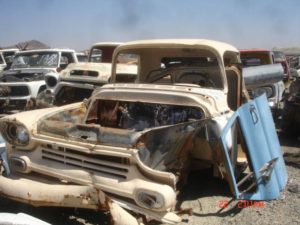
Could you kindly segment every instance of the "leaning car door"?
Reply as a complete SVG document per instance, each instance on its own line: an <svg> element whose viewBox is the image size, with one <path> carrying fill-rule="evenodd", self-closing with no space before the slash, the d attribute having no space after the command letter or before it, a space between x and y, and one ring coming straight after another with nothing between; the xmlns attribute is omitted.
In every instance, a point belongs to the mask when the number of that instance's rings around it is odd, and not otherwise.
<svg viewBox="0 0 300 225"><path fill-rule="evenodd" d="M284 188L287 182L287 174L277 135L269 106L265 94L245 104L238 109L231 118L223 131L221 135L221 141L223 148L223 153L229 182L237 199L262 200L267 200L279 198L280 193ZM229 145L228 138L235 137L239 137ZM242 153L245 159L243 162L238 159ZM232 135L233 131L237 131L237 135Z"/></svg>

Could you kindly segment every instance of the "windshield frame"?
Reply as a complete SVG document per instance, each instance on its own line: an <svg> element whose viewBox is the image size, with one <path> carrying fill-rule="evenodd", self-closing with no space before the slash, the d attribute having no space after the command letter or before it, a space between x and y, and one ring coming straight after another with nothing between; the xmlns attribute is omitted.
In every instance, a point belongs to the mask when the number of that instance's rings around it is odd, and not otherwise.
<svg viewBox="0 0 300 225"><path fill-rule="evenodd" d="M196 86L194 87L213 89L224 90L225 86L225 82L222 59L220 57L213 49L205 48L181 47L183 46L169 47L164 47L154 48L146 46L146 47L127 49L120 50L114 57L112 75L114 82L118 83L115 77L117 68L117 66L123 63L119 63L119 56L123 54L124 55L135 55L137 60L136 59L135 65L137 65L137 78L134 83L144 84L165 85ZM197 85L193 83L189 82L178 82L172 80L171 82L157 82L147 81L148 74L153 71L157 71L163 73L169 70L176 70L176 68L179 70L187 69L187 74L189 71L193 71L200 70L195 72L200 74L202 69L208 69L212 71L216 74L216 70L218 75L208 76L208 80L209 79L215 79L221 83L217 85ZM196 65L192 65L186 66L186 65L166 67L163 64L163 59L170 59L174 58L183 59L194 59L201 58L214 59L217 64L213 67L207 67ZM207 77L203 78L207 79Z"/></svg>
<svg viewBox="0 0 300 225"><path fill-rule="evenodd" d="M38 68L59 68L60 56L59 52L51 51L42 51L40 52L25 52L16 54L14 58L13 62L11 66L11 69ZM34 57L38 57L38 60L33 60L30 65L28 61L33 59L34 55L38 55ZM56 61L51 64L46 64L47 62L47 60L54 60ZM42 59L42 57L56 57L53 59ZM44 64L38 64L41 59L43 63ZM21 60L23 61L22 64L19 62L17 62ZM36 65L31 64L33 63L36 63ZM24 61L28 60L27 62Z"/></svg>

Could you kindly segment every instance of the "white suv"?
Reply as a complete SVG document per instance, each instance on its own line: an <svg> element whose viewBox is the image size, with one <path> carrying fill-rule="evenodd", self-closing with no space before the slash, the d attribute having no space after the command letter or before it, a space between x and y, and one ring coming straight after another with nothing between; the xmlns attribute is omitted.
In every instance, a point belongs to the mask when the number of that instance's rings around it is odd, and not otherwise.
<svg viewBox="0 0 300 225"><path fill-rule="evenodd" d="M57 74L61 70L65 68L70 63L77 62L77 59L74 50L64 49L41 49L37 50L31 50L18 52L15 56L10 69L1 73L0 80L0 108L1 114L9 114L24 110L30 109L34 107L36 98L39 93L46 89L45 76L49 72Z"/></svg>

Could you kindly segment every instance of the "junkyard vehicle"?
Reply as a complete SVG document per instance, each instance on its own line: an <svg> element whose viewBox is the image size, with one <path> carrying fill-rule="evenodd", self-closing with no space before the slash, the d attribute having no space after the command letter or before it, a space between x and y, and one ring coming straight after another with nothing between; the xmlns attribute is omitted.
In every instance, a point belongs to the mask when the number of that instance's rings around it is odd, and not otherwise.
<svg viewBox="0 0 300 225"><path fill-rule="evenodd" d="M284 70L284 81L288 81L291 77L290 66L284 53L280 51L272 51L274 55L274 63L280 63L282 66Z"/></svg>
<svg viewBox="0 0 300 225"><path fill-rule="evenodd" d="M114 49L121 43L109 42L98 42L100 43L95 43L91 48L89 52L88 58L88 62L99 63L107 63L111 64L112 60L112 56ZM60 81L60 77L58 73L57 73L50 72L45 75L45 79L47 86L47 91L53 92L56 86ZM88 64L79 64L75 67L82 67L81 69L82 71L89 67ZM73 80L75 82L76 82L74 78Z"/></svg>
<svg viewBox="0 0 300 225"><path fill-rule="evenodd" d="M115 48L121 44L120 42L99 42L94 44L93 44L89 52L88 61L90 62L101 63L99 62L106 63L111 63L112 61L113 51L114 53Z"/></svg>
<svg viewBox="0 0 300 225"><path fill-rule="evenodd" d="M283 119L282 128L285 133L294 136L299 136L300 134L300 76L296 75L293 79L294 79L291 83L289 87L289 91L285 101L283 113Z"/></svg>
<svg viewBox="0 0 300 225"><path fill-rule="evenodd" d="M76 55L78 62L87 62L88 60L88 55L83 52L77 52Z"/></svg>
<svg viewBox="0 0 300 225"><path fill-rule="evenodd" d="M40 93L37 98L36 104L36 108L42 108L56 106L60 106L77 102L81 102L85 99L88 99L96 88L108 83L111 75L111 63L93 63L90 62L86 63L72 63L64 70L60 72L59 77L59 81L53 91L46 90ZM124 79L125 78L129 81L136 78L136 66L132 65L122 65L118 72L118 76Z"/></svg>
<svg viewBox="0 0 300 225"><path fill-rule="evenodd" d="M189 172L211 167L212 175L227 180L234 199L269 200L278 198L287 181L286 171L270 110L264 95L240 106L243 100L243 80L240 69L234 65L240 64L239 51L234 47L225 43L208 40L152 40L131 42L121 45L115 50L112 71L111 84L104 85L92 95L88 102L80 103L10 115L0 120L0 130L7 143L7 157L2 157L4 176L0 176L0 191L3 196L38 206L55 206L88 208L102 210L109 210L115 224L132 225L141 223L140 216L145 222L152 219L173 224L182 221L181 214L186 211L178 209L177 198L186 182ZM123 66L120 62L119 57L129 58L137 68L135 79L127 80L118 76L117 71Z"/></svg>
<svg viewBox="0 0 300 225"><path fill-rule="evenodd" d="M20 51L17 49L0 49L0 72L2 72L5 68L6 70L10 68L13 58L16 53L16 52Z"/></svg>
<svg viewBox="0 0 300 225"><path fill-rule="evenodd" d="M265 93L268 99L275 120L280 116L280 113L283 107L283 101L285 89L284 78L289 76L289 70L288 65L286 68L281 65L285 65L282 58L279 58L280 55L277 51L276 56L276 62L275 59L275 55L273 51L256 49L252 49L250 50L241 50L241 57L243 68L245 68L245 73L251 72L251 70L259 70L255 68L259 66L260 73L258 73L258 79L254 79L253 82L249 82L249 83L245 80L246 87L250 94L251 98L253 98L262 94ZM271 75L265 76L259 76L264 73Z"/></svg>
<svg viewBox="0 0 300 225"><path fill-rule="evenodd" d="M293 56L289 56L289 62L290 70L293 69L297 71L298 76L300 76L300 55L291 55ZM291 74L292 78L293 77L292 75L294 74Z"/></svg>
<svg viewBox="0 0 300 225"><path fill-rule="evenodd" d="M36 98L39 93L46 89L45 76L50 72L57 75L59 71L65 68L70 63L77 62L74 50L66 49L41 49L37 50L20 51L16 54L10 69L1 73L0 82L0 101L1 105L0 109L2 114L9 114L17 112L21 110L31 109L34 104Z"/></svg>

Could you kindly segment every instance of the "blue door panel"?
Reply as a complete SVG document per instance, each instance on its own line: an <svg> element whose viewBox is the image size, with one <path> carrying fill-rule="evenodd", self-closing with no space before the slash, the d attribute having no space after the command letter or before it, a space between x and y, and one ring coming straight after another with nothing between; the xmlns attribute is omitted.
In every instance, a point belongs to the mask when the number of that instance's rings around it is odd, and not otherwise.
<svg viewBox="0 0 300 225"><path fill-rule="evenodd" d="M287 175L286 170L274 124L268 103L268 102L265 96L261 96L242 106L236 111L226 126L221 136L221 142L222 142L227 162L227 167L231 176L235 192L235 197L239 199L260 200L267 200L279 198L280 193L285 187L287 180ZM255 193L240 193L238 189L232 166L230 162L228 152L229 150L225 140L228 133L236 120L239 122L248 150L249 159L253 169L254 174L257 184L257 188ZM265 170L270 172L268 178L262 177L263 173L262 168L267 168L268 162L272 161L276 161L274 165L273 169Z"/></svg>
<svg viewBox="0 0 300 225"><path fill-rule="evenodd" d="M265 129L266 140L267 140L270 152L272 158L278 158L274 171L276 175L277 182L279 186L280 191L282 191L286 185L288 177L287 172L281 150L280 145L273 120L272 115L270 108L265 105L265 99L263 96L256 99L257 108L261 118L264 118L261 120L264 131Z"/></svg>

